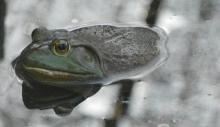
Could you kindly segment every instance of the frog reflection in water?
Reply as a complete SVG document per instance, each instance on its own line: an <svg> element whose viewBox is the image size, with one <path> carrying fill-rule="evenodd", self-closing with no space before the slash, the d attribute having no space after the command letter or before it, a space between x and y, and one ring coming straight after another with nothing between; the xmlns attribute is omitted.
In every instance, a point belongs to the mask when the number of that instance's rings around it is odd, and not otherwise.
<svg viewBox="0 0 220 127"><path fill-rule="evenodd" d="M32 109L54 109L55 113L59 115L69 115L75 106L76 106L87 98L93 95L104 85L123 82L125 80L131 80L134 82L141 77L159 66L167 58L166 41L166 35L160 28L136 27L119 27L108 25L99 25L95 26L89 26L69 31L61 29L57 30L48 30L45 28L37 28L32 33L32 43L26 47L18 57L12 62L17 76L23 81L22 88L22 93L23 101L26 107Z"/></svg>

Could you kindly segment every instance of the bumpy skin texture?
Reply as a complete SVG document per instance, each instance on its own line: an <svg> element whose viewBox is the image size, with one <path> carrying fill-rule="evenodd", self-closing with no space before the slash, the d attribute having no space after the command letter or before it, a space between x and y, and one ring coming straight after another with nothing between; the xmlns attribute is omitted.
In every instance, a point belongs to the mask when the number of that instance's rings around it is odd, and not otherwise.
<svg viewBox="0 0 220 127"><path fill-rule="evenodd" d="M32 33L32 43L23 50L20 56L17 57L12 63L15 69L17 76L23 80L23 90L22 92L24 104L29 108L33 108L44 109L53 108L56 114L61 115L65 115L70 114L73 108L90 96L94 94L104 85L122 81L123 80L135 80L131 77L141 74L150 69L155 68L163 62L167 57L166 44L166 34L158 28L132 27L118 27L107 25L98 25L80 28L72 31L62 30L48 30L44 28L37 28Z"/></svg>
<svg viewBox="0 0 220 127"><path fill-rule="evenodd" d="M133 68L145 65L150 61L155 58L155 56L159 55L159 51L156 46L157 46L156 42L159 38L158 34L153 31L149 30L151 29L132 27L134 28L120 28L109 26L95 26L87 29L83 28L76 30L71 32L70 35L72 37L71 42L75 42L84 43L84 44L93 46L98 52L101 56L102 60L105 65L105 72L109 75L116 73L128 71Z"/></svg>

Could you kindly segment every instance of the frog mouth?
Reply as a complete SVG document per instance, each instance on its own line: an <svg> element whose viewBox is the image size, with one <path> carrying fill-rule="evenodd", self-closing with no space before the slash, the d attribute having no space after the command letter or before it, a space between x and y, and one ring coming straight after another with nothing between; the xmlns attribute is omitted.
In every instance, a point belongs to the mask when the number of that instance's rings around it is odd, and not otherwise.
<svg viewBox="0 0 220 127"><path fill-rule="evenodd" d="M27 66L23 64L23 69L24 67L25 72L27 72L28 76L30 76L35 79L42 81L66 81L79 80L79 79L81 80L92 76L92 74L86 73L74 73L73 71L73 73L61 71L46 69L37 67L33 67Z"/></svg>

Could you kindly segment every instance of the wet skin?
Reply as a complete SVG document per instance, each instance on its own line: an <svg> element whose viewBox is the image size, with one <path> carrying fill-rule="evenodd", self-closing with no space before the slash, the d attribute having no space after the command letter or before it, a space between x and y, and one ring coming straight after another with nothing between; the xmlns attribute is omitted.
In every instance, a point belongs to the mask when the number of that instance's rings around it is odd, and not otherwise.
<svg viewBox="0 0 220 127"><path fill-rule="evenodd" d="M118 27L107 25L99 25L95 26L89 26L69 31L61 29L57 30L48 30L45 28L37 28L32 33L32 43L26 47L18 57L12 62L17 76L23 80L22 89L23 103L24 101L25 106L31 109L44 109L53 108L56 114L61 115L67 115L71 113L72 109L87 98L95 94L103 85L107 85L126 80L130 80L134 81L147 74L149 70L152 70L156 68L167 58L166 41L166 36L164 32L158 28L132 27Z"/></svg>

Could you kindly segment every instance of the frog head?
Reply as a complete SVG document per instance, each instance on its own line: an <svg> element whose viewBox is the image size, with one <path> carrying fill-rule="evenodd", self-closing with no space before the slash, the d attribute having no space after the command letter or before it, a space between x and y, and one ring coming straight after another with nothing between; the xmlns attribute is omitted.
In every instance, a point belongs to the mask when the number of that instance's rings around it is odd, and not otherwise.
<svg viewBox="0 0 220 127"><path fill-rule="evenodd" d="M44 28L36 28L32 33L32 43L26 47L18 58L17 57L16 63L15 70L17 74L22 80L35 81L40 82L44 84L55 85L62 85L71 84L74 82L80 82L87 81L103 77L103 73L101 67L100 60L98 55L92 47L85 45L74 45L73 42L70 42L71 38L68 35L68 31L64 30L55 30L51 31Z"/></svg>

